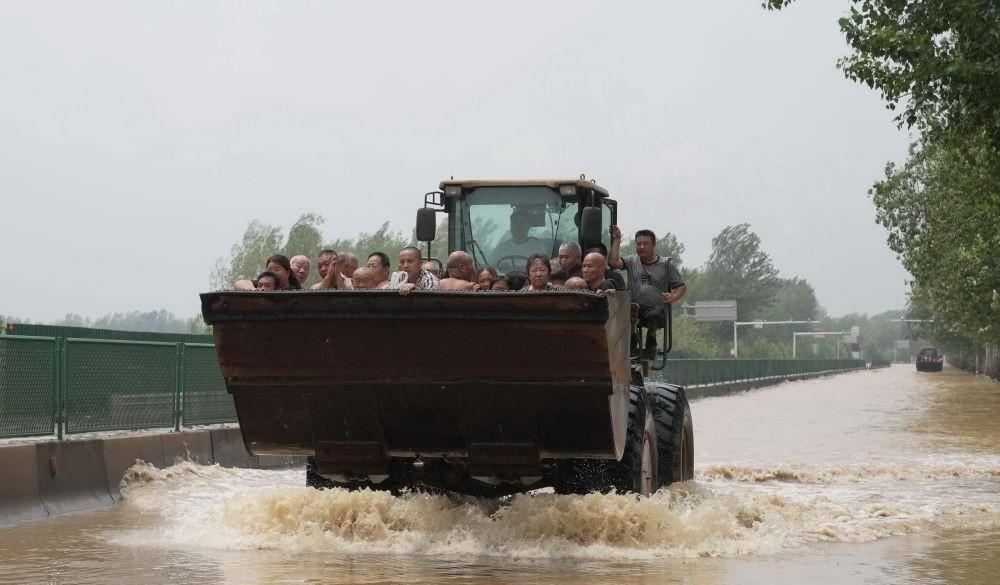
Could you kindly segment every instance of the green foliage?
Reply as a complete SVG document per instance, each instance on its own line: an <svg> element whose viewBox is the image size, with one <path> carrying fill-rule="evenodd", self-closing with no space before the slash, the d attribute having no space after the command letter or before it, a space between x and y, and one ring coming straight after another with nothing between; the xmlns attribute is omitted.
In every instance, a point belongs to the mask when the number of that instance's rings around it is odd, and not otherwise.
<svg viewBox="0 0 1000 585"><path fill-rule="evenodd" d="M320 229L325 220L322 216L311 213L305 213L289 229L287 240L281 251L282 254L290 258L296 255L304 255L314 262L322 246L323 237Z"/></svg>
<svg viewBox="0 0 1000 585"><path fill-rule="evenodd" d="M922 330L952 348L975 351L977 346L998 347L1000 339L1000 103L1000 7L995 0L852 0L849 14L838 22L852 52L837 63L848 78L879 91L890 111L900 108L897 123L920 130L919 138L904 166L888 165L885 179L876 183L871 192L878 211L877 220L889 230L888 243L912 275L910 310L917 316L934 319ZM764 0L767 9L782 9L793 0Z"/></svg>
<svg viewBox="0 0 1000 585"><path fill-rule="evenodd" d="M710 331L702 324L689 317L678 315L676 311L673 321L673 350L668 356L672 359L712 359L720 357L718 346ZM662 342L662 331L660 337Z"/></svg>
<svg viewBox="0 0 1000 585"><path fill-rule="evenodd" d="M265 262L268 257L283 249L283 238L279 227L263 223L257 220L253 220L249 224L240 242L233 245L228 259L219 258L210 277L210 283L213 289L223 289L231 287L237 280L253 278L265 268Z"/></svg>
<svg viewBox="0 0 1000 585"><path fill-rule="evenodd" d="M983 139L962 149L927 142L911 151L910 159L903 166L887 165L885 180L877 182L872 191L873 199L878 210L877 220L889 230L888 242L913 277L913 301L921 308L921 312L934 318L938 336L956 332L978 342L1000 343L1000 190L1000 152Z"/></svg>
<svg viewBox="0 0 1000 585"><path fill-rule="evenodd" d="M890 110L901 109L896 119L900 125L916 126L935 142L946 141L959 145L965 137L982 133L989 144L1000 146L1000 48L1000 8L994 0L852 0L848 15L839 20L839 25L852 51L837 63L847 78L878 90ZM781 9L793 0L767 0L762 4L769 9Z"/></svg>
<svg viewBox="0 0 1000 585"><path fill-rule="evenodd" d="M407 237L402 232L391 230L389 222L384 222L378 229L371 233L363 232L355 238L339 238L326 246L340 253L347 252L354 253L359 259L359 264L364 264L369 254L378 251L386 253L392 262L396 262L400 251L405 247L416 244L412 237Z"/></svg>
<svg viewBox="0 0 1000 585"><path fill-rule="evenodd" d="M707 300L736 300L738 304L738 318L745 321L765 306L771 305L780 286L777 269L773 265L770 256L762 250L760 237L750 230L749 223L726 227L712 241L712 253L697 281L702 288L696 298Z"/></svg>
<svg viewBox="0 0 1000 585"><path fill-rule="evenodd" d="M759 310L753 317L767 320L815 320L823 311L816 298L815 289L806 280L796 277L789 279L778 279L778 286L771 304Z"/></svg>
<svg viewBox="0 0 1000 585"><path fill-rule="evenodd" d="M70 313L51 324L55 325L133 331L172 333L205 333L206 329L200 316L189 319L178 318L168 311L162 309L157 311L133 311L121 313L110 313L92 320L77 314ZM197 323L201 323L201 327L197 327Z"/></svg>

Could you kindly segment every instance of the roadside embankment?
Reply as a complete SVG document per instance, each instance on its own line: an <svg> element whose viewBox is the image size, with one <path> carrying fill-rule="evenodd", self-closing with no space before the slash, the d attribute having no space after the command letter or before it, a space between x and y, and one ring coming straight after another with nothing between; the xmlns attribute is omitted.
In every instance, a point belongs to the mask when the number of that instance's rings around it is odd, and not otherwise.
<svg viewBox="0 0 1000 585"><path fill-rule="evenodd" d="M304 458L285 456L252 456L246 451L239 428L219 428L127 436L114 436L21 444L0 445L0 524L112 505L120 499L119 487L126 470L140 460L158 467L165 467L186 459L205 465L217 464L224 467L266 468L281 468L304 464Z"/></svg>

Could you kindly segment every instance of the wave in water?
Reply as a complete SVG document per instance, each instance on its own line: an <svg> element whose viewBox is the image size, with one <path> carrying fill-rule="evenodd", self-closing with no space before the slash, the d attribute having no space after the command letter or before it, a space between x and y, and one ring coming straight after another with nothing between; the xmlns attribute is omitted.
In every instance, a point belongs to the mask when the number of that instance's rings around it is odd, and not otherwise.
<svg viewBox="0 0 1000 585"><path fill-rule="evenodd" d="M696 475L698 480L711 482L720 480L757 483L764 482L788 482L826 484L842 482L862 482L876 480L927 480L993 478L1000 478L1000 467L960 463L924 466L876 465L877 464L833 467L787 466L772 466L762 467L724 464L709 466L699 470Z"/></svg>
<svg viewBox="0 0 1000 585"><path fill-rule="evenodd" d="M820 542L862 542L934 528L1000 526L1000 513L996 506L957 506L953 504L906 506L886 499L861 502L820 497L801 498L757 491L717 493L708 482L697 481L674 485L647 498L626 495L602 494L563 496L547 493L518 495L501 501L460 499L416 493L396 497L384 492L331 490L320 491L302 487L302 472L227 469L185 462L162 470L144 464L131 468L124 481L125 504L162 517L154 538L142 533L121 534L120 539L134 545L164 540L164 544L214 549L271 549L283 551L442 555L484 555L520 558L647 558L669 556L770 555Z"/></svg>

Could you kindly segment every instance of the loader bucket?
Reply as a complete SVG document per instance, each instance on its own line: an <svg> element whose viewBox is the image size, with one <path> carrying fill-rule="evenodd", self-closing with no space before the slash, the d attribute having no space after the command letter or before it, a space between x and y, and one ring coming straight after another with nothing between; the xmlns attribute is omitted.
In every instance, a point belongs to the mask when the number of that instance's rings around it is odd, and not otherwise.
<svg viewBox="0 0 1000 585"><path fill-rule="evenodd" d="M490 475L498 469L536 468L543 460L572 457L618 459L623 453L628 413L629 369L629 304L626 295L604 296L579 292L510 292L484 293L416 291L405 297L394 291L334 291L218 292L201 294L204 320L213 326L216 349L228 391L232 394L246 446L252 454L316 455L324 468L363 474L384 473L387 459L429 456L464 460L475 475Z"/></svg>

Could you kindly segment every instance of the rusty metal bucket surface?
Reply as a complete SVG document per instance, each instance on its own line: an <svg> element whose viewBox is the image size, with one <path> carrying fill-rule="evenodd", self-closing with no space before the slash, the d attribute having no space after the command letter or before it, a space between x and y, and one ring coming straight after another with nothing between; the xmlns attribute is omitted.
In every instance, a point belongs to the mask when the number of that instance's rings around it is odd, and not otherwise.
<svg viewBox="0 0 1000 585"><path fill-rule="evenodd" d="M386 457L441 456L463 458L480 467L565 457L621 458L627 421L629 308L627 299L582 293L479 293L418 291L404 297L393 291L229 292L202 294L204 320L213 326L216 348L228 390L233 396L247 448L254 454L311 454L369 473L380 473Z"/></svg>

